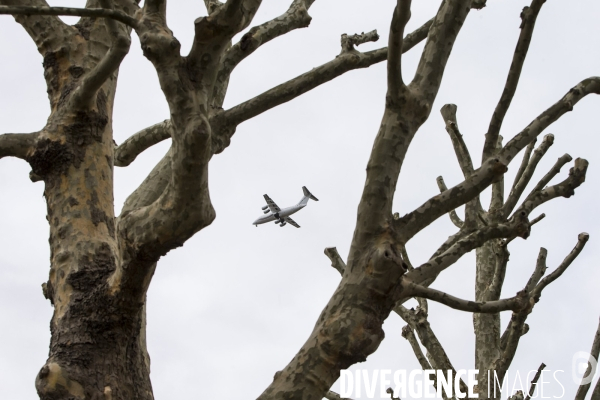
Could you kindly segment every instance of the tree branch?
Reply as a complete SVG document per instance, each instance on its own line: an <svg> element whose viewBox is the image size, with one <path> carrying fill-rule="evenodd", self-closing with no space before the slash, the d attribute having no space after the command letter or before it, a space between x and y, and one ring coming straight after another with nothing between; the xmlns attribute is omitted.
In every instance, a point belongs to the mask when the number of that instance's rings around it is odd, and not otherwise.
<svg viewBox="0 0 600 400"><path fill-rule="evenodd" d="M431 198L418 208L402 217L398 220L394 221L397 226L397 230L405 243L417 233L426 227L441 216L473 199L495 180L506 172L506 166L496 159L488 159L480 168L473 172L468 179L448 190L438 195Z"/></svg>
<svg viewBox="0 0 600 400"><path fill-rule="evenodd" d="M412 348L415 355L423 370L427 370L432 369L432 367L423 353L421 348L414 334L413 330L409 325L405 325L402 330L402 336L408 341Z"/></svg>
<svg viewBox="0 0 600 400"><path fill-rule="evenodd" d="M53 49L69 38L75 32L74 28L66 24L56 16L47 16L31 14L25 15L14 14L6 12L6 14L12 14L17 22L23 27L36 44L39 52L44 56L47 49ZM28 7L32 9L45 8L49 8L48 3L44 0L0 0L1 7L7 11L8 7L15 8Z"/></svg>
<svg viewBox="0 0 600 400"><path fill-rule="evenodd" d="M4 134L0 135L0 160L4 157L14 157L26 160L28 156L32 153L39 133L37 131L33 133L25 134Z"/></svg>
<svg viewBox="0 0 600 400"><path fill-rule="evenodd" d="M547 276L543 278L531 293L533 298L538 301L541 294L545 287L560 277L577 257L583 249L589 238L589 234L585 233L578 234L578 241L576 245L559 266L559 267Z"/></svg>
<svg viewBox="0 0 600 400"><path fill-rule="evenodd" d="M87 108L90 101L96 97L96 93L105 82L119 67L122 61L128 52L130 47L131 41L130 35L121 26L117 25L113 19L107 18L106 23L108 31L112 38L112 42L108 51L100 61L95 66L91 71L83 76L79 85L75 90L70 100L71 103L77 107ZM104 11L116 11L109 9L111 2L110 0L99 0L102 6Z"/></svg>
<svg viewBox="0 0 600 400"><path fill-rule="evenodd" d="M331 266L337 270L340 274L341 275L343 275L346 265L335 247L328 247L330 248L325 248L324 252L327 257L331 260Z"/></svg>
<svg viewBox="0 0 600 400"><path fill-rule="evenodd" d="M455 210L453 210L449 212L449 217L452 222L456 227L461 228L464 224L464 223L457 214ZM436 180L436 181L441 194L442 193L448 190L448 189L444 181L442 176L439 176Z"/></svg>
<svg viewBox="0 0 600 400"><path fill-rule="evenodd" d="M526 395L525 400L530 400L532 395L535 391L535 388L540 377L542 373L542 372L546 366L543 362L538 369L537 373L536 374L531 382L530 389L527 396Z"/></svg>
<svg viewBox="0 0 600 400"><path fill-rule="evenodd" d="M537 258L536 267L526 286L526 292L531 293L545 273L547 269L546 262L547 255L547 251L545 248L541 248Z"/></svg>
<svg viewBox="0 0 600 400"><path fill-rule="evenodd" d="M512 189L502 209L502 214L506 219L513 210L515 206L529 182L540 160L545 154L554 141L554 136L551 134L547 134L544 138L541 144L535 151L527 166L521 175L518 181L515 180L515 184Z"/></svg>
<svg viewBox="0 0 600 400"><path fill-rule="evenodd" d="M482 160L489 158L495 153L495 148L502 123L516 91L524 62L529 48L537 16L545 0L533 0L530 7L525 7L521 15L522 22L520 27L521 31L513 57L503 92L492 117L488 130L483 150Z"/></svg>
<svg viewBox="0 0 600 400"><path fill-rule="evenodd" d="M533 219L530 221L530 225L532 226L536 224L542 220L546 217L546 214L544 212L537 217Z"/></svg>
<svg viewBox="0 0 600 400"><path fill-rule="evenodd" d="M193 44L190 52L188 58L200 63L205 54L212 54L219 53L219 57L224 45L232 39L234 35L246 28L251 22L261 4L262 0L228 0L227 2L216 8L206 17L197 18L194 22L195 28L195 35ZM210 60L209 64L220 62L220 57L219 58ZM214 81L212 78L206 81Z"/></svg>
<svg viewBox="0 0 600 400"><path fill-rule="evenodd" d="M415 310L408 310L401 305L397 305L394 309L408 324L410 328L416 331L422 344L427 350L427 357L431 366L430 369L442 370L445 376L448 370L452 370L452 376L456 377L456 371L446 352L433 331L427 318L428 316L426 310L419 307ZM467 387L462 378L459 383L461 391L467 393ZM405 331L406 327L403 331L403 337Z"/></svg>
<svg viewBox="0 0 600 400"><path fill-rule="evenodd" d="M503 333L500 340L500 350L503 351L506 347L508 343L508 338L512 328L512 322L513 324L512 318L508 323L507 327ZM524 323L521 330L520 336L523 336L529 332L529 325L525 323Z"/></svg>
<svg viewBox="0 0 600 400"><path fill-rule="evenodd" d="M529 164L529 161L532 153L535 147L535 142L536 144L537 139L535 139L526 147L521 164L516 174L511 191L513 190L520 180L525 170Z"/></svg>
<svg viewBox="0 0 600 400"><path fill-rule="evenodd" d="M452 142L459 165L466 180L474 171L473 165L470 154L461 134L458 127L456 118L457 106L453 104L447 104L442 107L440 111L444 120L446 129Z"/></svg>
<svg viewBox="0 0 600 400"><path fill-rule="evenodd" d="M307 11L314 1L300 0L294 0L287 11L280 16L263 24L251 28L249 32L244 35L239 42L232 46L224 55L217 77L215 88L221 87L226 84L232 72L238 64L264 44L293 30L306 27L310 24L311 18ZM222 97L216 106L221 107L225 96L219 96ZM218 93L213 92L213 99Z"/></svg>
<svg viewBox="0 0 600 400"><path fill-rule="evenodd" d="M355 47L368 42L374 42L378 41L379 37L376 30L365 33L357 34L352 35L342 34L341 39L341 53L356 51Z"/></svg>
<svg viewBox="0 0 600 400"><path fill-rule="evenodd" d="M572 161L572 157L568 154L564 154L564 155L560 157L551 169L536 185L531 193L540 191L545 188L548 183L559 173L562 167L568 162Z"/></svg>
<svg viewBox="0 0 600 400"><path fill-rule="evenodd" d="M524 395L522 391L523 390L519 390L515 392L515 394L509 397L508 400L524 400Z"/></svg>
<svg viewBox="0 0 600 400"><path fill-rule="evenodd" d="M147 0L144 5L144 13L155 14L160 15L160 18L165 19L165 25L166 23L166 14L167 0Z"/></svg>
<svg viewBox="0 0 600 400"><path fill-rule="evenodd" d="M205 5L208 13L209 14L213 13L215 10L223 5L223 3L218 0L204 0Z"/></svg>
<svg viewBox="0 0 600 400"><path fill-rule="evenodd" d="M507 223L491 225L483 227L461 238L442 252L433 256L428 262L407 273L405 279L418 284L423 284L426 280L434 278L445 269L454 263L465 254L480 246L484 243L495 238L503 238L515 236L527 237L529 233L529 224L525 218L515 218Z"/></svg>
<svg viewBox="0 0 600 400"><path fill-rule="evenodd" d="M333 60L308 72L290 80L215 116L210 120L214 131L219 135L223 145L215 150L215 154L221 152L228 144L238 125L270 109L287 102L351 70L368 67L387 59L387 47L365 53L355 52L348 52L340 54ZM432 19L404 38L403 51L406 52L426 38Z"/></svg>
<svg viewBox="0 0 600 400"><path fill-rule="evenodd" d="M435 301L457 310L478 313L496 313L509 310L518 311L522 309L527 299L527 295L525 291L519 292L515 297L500 300L483 302L470 301L458 298L441 291L427 287L419 285L409 281L405 281L404 286L408 291L406 295L416 296Z"/></svg>
<svg viewBox="0 0 600 400"><path fill-rule="evenodd" d="M414 78L409 87L411 91L418 92L423 102L422 105L429 111L438 92L445 67L458 34L470 10L471 0L448 0L442 2L428 35L428 39L423 50Z"/></svg>
<svg viewBox="0 0 600 400"><path fill-rule="evenodd" d="M390 101L398 101L401 91L406 89L402 78L401 57L403 50L403 41L404 29L410 18L411 13L410 8L411 4L411 0L398 0L393 13L388 42L387 84L387 96L393 100Z"/></svg>
<svg viewBox="0 0 600 400"><path fill-rule="evenodd" d="M504 175L502 175L496 181L492 183L492 190L490 203L489 210L489 216L491 219L498 218L499 220L503 220L500 214L504 203ZM502 143L503 137L498 135L498 141L496 145L496 150L502 149Z"/></svg>
<svg viewBox="0 0 600 400"><path fill-rule="evenodd" d="M505 343L503 352L496 365L497 370L502 374L507 370L514 357L520 338L523 334L525 322L535 303L539 301L541 294L545 287L560 277L571 264L576 257L580 254L589 238L588 233L583 233L579 235L577 244L556 270L541 280L529 294L530 302L530 306L518 312L513 312L510 323L502 337L501 342ZM534 272L527 285L528 288L540 275L540 270L545 268L545 252L540 250L540 255Z"/></svg>
<svg viewBox="0 0 600 400"><path fill-rule="evenodd" d="M136 28L138 23L136 19L119 10L94 8L81 8L59 7L35 6L0 6L0 14L31 16L75 16L97 18L105 18L115 20L123 23L133 28ZM42 2L36 1L38 3Z"/></svg>
<svg viewBox="0 0 600 400"><path fill-rule="evenodd" d="M590 352L590 356L593 357L594 363L588 362L588 366L585 373L582 377L582 381L587 378L594 377L596 370L596 365L600 351L600 325L599 323ZM584 400L589 389L591 385L591 382L585 384L581 383L575 396L575 400Z"/></svg>
<svg viewBox="0 0 600 400"><path fill-rule="evenodd" d="M338 394L332 391L328 391L325 395L324 397L328 400L353 400L349 398L343 398Z"/></svg>
<svg viewBox="0 0 600 400"><path fill-rule="evenodd" d="M164 121L146 128L136 133L127 139L120 145L115 148L115 160L114 165L120 167L125 167L132 163L136 158L136 157L148 148L162 141L171 137L171 120L164 120Z"/></svg>
<svg viewBox="0 0 600 400"><path fill-rule="evenodd" d="M538 184L515 213L524 213L528 215L538 206L556 197L564 197L568 198L574 194L574 190L584 182L588 164L586 160L579 158L575 160L574 167L570 169L568 177L563 181L555 185L546 188L542 190L538 189L542 186ZM546 177L554 173L557 167L560 169L559 165L563 162L562 157L555 165L555 167L541 182L545 181Z"/></svg>
<svg viewBox="0 0 600 400"><path fill-rule="evenodd" d="M561 99L537 117L523 130L509 141L498 154L497 158L508 165L517 154L540 134L545 129L567 112L571 111L576 103L589 94L600 94L600 77L592 77L582 81L574 87Z"/></svg>
<svg viewBox="0 0 600 400"><path fill-rule="evenodd" d="M136 209L148 206L155 202L162 194L169 184L171 179L172 171L171 159L172 149L170 148L160 161L156 165L139 187L129 195L124 204L119 218L124 218L130 212Z"/></svg>
<svg viewBox="0 0 600 400"><path fill-rule="evenodd" d="M526 326L525 322L529 312L522 311L520 312L513 312L511 319L505 333L502 337L501 340L506 336L504 348L500 358L496 363L496 369L499 371L500 379L502 379L508 367L512 362L520 339L524 334L525 326Z"/></svg>
<svg viewBox="0 0 600 400"><path fill-rule="evenodd" d="M600 379L597 381L592 394L590 400L600 400Z"/></svg>

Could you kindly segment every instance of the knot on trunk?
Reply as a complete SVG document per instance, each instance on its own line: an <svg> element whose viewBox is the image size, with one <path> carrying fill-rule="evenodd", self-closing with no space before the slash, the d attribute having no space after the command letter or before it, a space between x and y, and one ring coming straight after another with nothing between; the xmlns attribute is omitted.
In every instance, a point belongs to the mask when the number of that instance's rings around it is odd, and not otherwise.
<svg viewBox="0 0 600 400"><path fill-rule="evenodd" d="M78 382L70 378L64 369L57 362L49 362L42 367L36 379L36 390L41 400L47 400L64 398L73 399L85 399L84 387Z"/></svg>

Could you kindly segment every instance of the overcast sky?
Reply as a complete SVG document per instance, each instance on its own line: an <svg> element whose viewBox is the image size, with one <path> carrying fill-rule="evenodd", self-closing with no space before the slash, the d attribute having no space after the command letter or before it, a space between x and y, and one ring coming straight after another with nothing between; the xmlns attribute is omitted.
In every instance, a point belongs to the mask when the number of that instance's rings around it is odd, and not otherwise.
<svg viewBox="0 0 600 400"><path fill-rule="evenodd" d="M210 190L218 218L184 245L161 259L148 294L148 339L154 391L156 399L255 399L301 347L340 279L322 250L335 245L344 259L348 253L367 162L383 111L385 91L385 66L383 62L366 70L354 71L239 126L230 147L211 161ZM558 376L566 391L564 398L572 398L576 389L571 377L573 353L589 351L600 315L599 228L598 201L600 193L600 140L600 98L590 95L544 133L555 133L555 143L540 164L531 188L564 152L590 161L587 180L571 199L554 199L531 216L545 211L547 218L534 227L529 240L516 239L510 246L511 258L502 297L512 296L526 284L541 246L547 247L549 271L555 268L575 245L579 232L591 233L587 247L560 280L549 286L528 321L532 329L522 340L508 377L512 387L517 371L523 376L544 362L550 371L565 370ZM462 179L439 110L445 103L457 103L459 127L478 165L485 132L503 86L519 31L521 9L529 2L490 0L487 8L469 15L456 44L431 116L419 131L408 153L396 194L395 211L407 213L438 192L434 178L442 174L450 187ZM37 399L33 380L47 357L52 309L40 290L49 273L48 229L42 182L30 183L28 165L19 159L0 160L0 384L3 400ZM519 87L501 134L509 139L583 78L600 74L600 2L593 0L547 1L540 14ZM317 0L309 12L313 18L310 28L295 31L264 46L234 71L225 105L226 109L334 58L339 52L339 36L377 29L382 40L359 47L362 51L385 46L394 0ZM49 111L41 59L32 41L11 17L0 15L0 133L32 132L44 127ZM140 129L168 118L169 112L152 65L142 56L136 36L120 70L114 117L114 137L118 144ZM429 321L457 370L474 368L474 339L471 315L431 304ZM394 314L385 323L386 338L375 354L354 369L412 369L420 368L407 342L401 336L402 320ZM293 217L303 228L250 225L260 214L265 192L282 208L299 201L303 184L319 199ZM166 142L147 150L129 168L116 170L115 206L118 213L125 199L169 148ZM187 53L193 37L193 20L205 12L202 0L170 1L167 21ZM433 286L457 296L473 300L474 252L446 271ZM407 246L413 265L422 263L455 229L446 216L415 237ZM414 1L407 33L433 16L440 1ZM292 0L264 0L255 25L282 14ZM404 80L411 79L422 45L411 50L403 59ZM545 396L561 396L560 386L548 384ZM520 161L519 156L507 173L508 188ZM80 6L82 1L52 1L51 5ZM565 166L556 181L565 179L572 163ZM510 313L502 314L503 326L510 320Z"/></svg>

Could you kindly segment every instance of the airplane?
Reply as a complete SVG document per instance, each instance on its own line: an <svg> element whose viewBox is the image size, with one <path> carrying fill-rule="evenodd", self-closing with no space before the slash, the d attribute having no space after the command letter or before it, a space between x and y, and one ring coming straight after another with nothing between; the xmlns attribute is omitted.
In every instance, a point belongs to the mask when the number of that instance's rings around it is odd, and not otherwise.
<svg viewBox="0 0 600 400"><path fill-rule="evenodd" d="M266 215L258 218L253 223L256 227L260 224L272 221L274 221L282 227L288 223L297 228L301 227L293 220L289 216L304 208L307 204L309 199L316 201L319 200L311 194L305 186L302 187L304 195L298 204L283 209L280 209L270 197L266 193L264 196L267 205L261 208Z"/></svg>

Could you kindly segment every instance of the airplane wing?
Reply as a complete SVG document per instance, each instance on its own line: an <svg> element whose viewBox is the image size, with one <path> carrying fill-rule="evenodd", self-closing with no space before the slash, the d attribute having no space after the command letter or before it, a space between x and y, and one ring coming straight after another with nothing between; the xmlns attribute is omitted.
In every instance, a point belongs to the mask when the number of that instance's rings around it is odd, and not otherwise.
<svg viewBox="0 0 600 400"><path fill-rule="evenodd" d="M284 217L285 221L291 225L297 227L295 228L300 228L300 227L294 220L289 217Z"/></svg>
<svg viewBox="0 0 600 400"><path fill-rule="evenodd" d="M277 212L281 211L281 210L270 197L266 194L264 194L264 198L269 208L273 214L277 213Z"/></svg>

